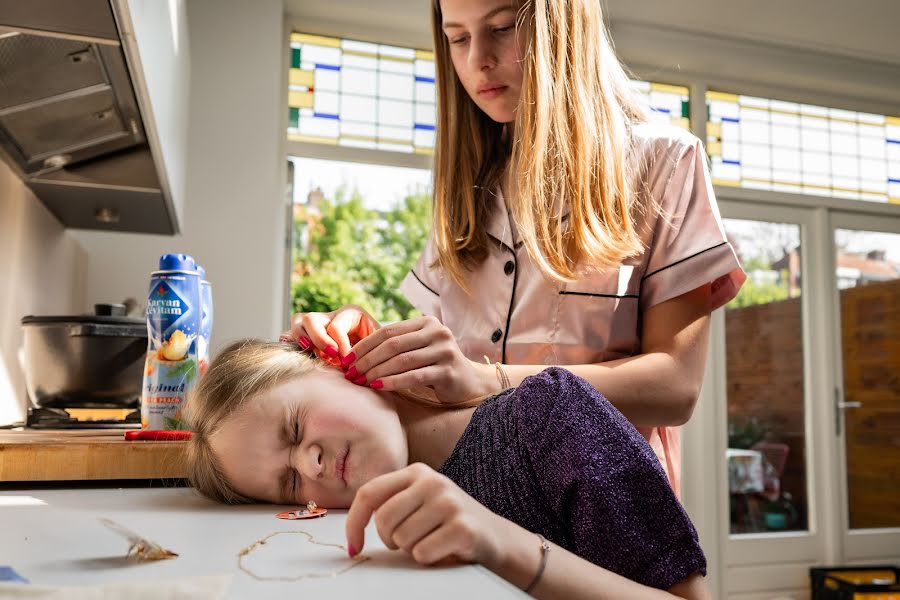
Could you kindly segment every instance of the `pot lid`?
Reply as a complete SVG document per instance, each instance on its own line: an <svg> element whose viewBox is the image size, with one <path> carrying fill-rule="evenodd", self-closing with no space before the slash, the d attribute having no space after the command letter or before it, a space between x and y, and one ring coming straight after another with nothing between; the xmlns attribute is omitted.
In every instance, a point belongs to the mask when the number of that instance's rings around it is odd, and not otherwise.
<svg viewBox="0 0 900 600"><path fill-rule="evenodd" d="M110 325L137 326L142 326L146 327L146 323L143 319L137 318L89 315L53 316L41 316L30 315L23 317L21 321L22 325L48 324L55 323L90 323Z"/></svg>
<svg viewBox="0 0 900 600"><path fill-rule="evenodd" d="M44 316L29 315L22 318L21 323L24 325L60 323L118 325L134 327L135 326L146 326L145 320L141 318L134 318L125 316L126 310L124 304L94 304L95 314L91 315L84 314L78 315Z"/></svg>

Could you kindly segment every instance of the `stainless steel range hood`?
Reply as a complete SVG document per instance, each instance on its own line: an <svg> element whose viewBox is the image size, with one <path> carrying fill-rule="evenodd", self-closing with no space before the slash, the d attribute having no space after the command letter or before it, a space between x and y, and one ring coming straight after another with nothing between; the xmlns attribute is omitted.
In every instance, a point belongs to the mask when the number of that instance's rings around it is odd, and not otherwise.
<svg viewBox="0 0 900 600"><path fill-rule="evenodd" d="M121 50L116 46L37 35L0 27L0 140L8 156L13 158L22 172L30 175L137 145L144 141L143 129Z"/></svg>
<svg viewBox="0 0 900 600"><path fill-rule="evenodd" d="M0 0L0 154L57 218L67 227L172 234L179 229L168 191L162 158L151 153L153 124L142 117L140 106L147 105L146 98L138 99L133 83L134 69L140 68L133 56L126 58L115 13L108 0Z"/></svg>

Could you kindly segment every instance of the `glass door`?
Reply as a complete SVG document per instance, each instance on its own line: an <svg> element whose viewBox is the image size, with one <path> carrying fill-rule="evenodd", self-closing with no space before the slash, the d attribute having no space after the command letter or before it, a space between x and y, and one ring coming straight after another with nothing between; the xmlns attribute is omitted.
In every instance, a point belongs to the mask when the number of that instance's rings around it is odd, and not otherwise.
<svg viewBox="0 0 900 600"><path fill-rule="evenodd" d="M875 217L834 213L831 218L836 325L835 330L836 380L834 400L834 433L840 459L842 489L843 553L845 561L897 559L900 554L900 403L900 217Z"/></svg>
<svg viewBox="0 0 900 600"><path fill-rule="evenodd" d="M817 506L822 481L815 476L821 447L815 424L823 390L818 348L823 348L822 315L815 292L827 286L813 249L824 232L813 210L721 200L720 204L726 233L749 276L739 295L724 307L719 336L724 348L723 376L717 391L720 398L720 426L726 431L720 497L726 500L727 512L720 518L726 537L727 594L751 592L754 578L735 576L753 566L800 561L823 562L826 546ZM783 590L807 585L803 569L784 570Z"/></svg>

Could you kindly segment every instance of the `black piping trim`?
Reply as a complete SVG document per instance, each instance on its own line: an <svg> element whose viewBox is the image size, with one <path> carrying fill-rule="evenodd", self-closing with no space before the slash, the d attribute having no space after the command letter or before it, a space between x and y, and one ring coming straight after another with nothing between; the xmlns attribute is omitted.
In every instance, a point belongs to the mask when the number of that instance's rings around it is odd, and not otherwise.
<svg viewBox="0 0 900 600"><path fill-rule="evenodd" d="M435 291L423 282L415 272L412 268L410 271L412 275L416 278L419 283L429 291L433 293L435 296L440 297L440 295Z"/></svg>
<svg viewBox="0 0 900 600"><path fill-rule="evenodd" d="M515 251L508 245L505 242L491 234L492 233L487 233L487 235L497 242L499 244L510 252L514 254L515 254Z"/></svg>
<svg viewBox="0 0 900 600"><path fill-rule="evenodd" d="M506 364L506 349L509 333L509 329L511 321L511 317L515 296L519 270L518 272L517 258L514 262L513 284L506 322L506 326L503 333L503 338L501 362L502 364Z"/></svg>
<svg viewBox="0 0 900 600"><path fill-rule="evenodd" d="M661 268L653 272L643 276L642 281L660 272L684 262L704 253L715 249L728 244L727 241L719 244L696 253L692 255Z"/></svg>
<svg viewBox="0 0 900 600"><path fill-rule="evenodd" d="M588 296L592 297L615 298L631 298L636 299L640 297L636 294L617 295L611 294L603 294L582 292L572 291L560 291L559 294L562 295L569 295Z"/></svg>

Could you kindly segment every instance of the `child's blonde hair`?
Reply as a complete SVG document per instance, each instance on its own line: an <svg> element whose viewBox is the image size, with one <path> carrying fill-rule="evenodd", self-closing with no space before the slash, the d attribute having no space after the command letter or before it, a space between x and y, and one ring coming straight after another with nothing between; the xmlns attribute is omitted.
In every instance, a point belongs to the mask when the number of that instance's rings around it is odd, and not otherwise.
<svg viewBox="0 0 900 600"><path fill-rule="evenodd" d="M318 359L303 351L295 344L247 339L233 343L220 352L189 397L186 413L187 422L193 434L186 447L186 459L189 482L203 495L226 504L243 504L257 501L237 492L225 476L220 463L211 447L210 438L220 428L227 418L237 412L245 402L283 383L325 367ZM443 406L428 389L405 390L394 392L406 400L421 405L439 407ZM478 405L480 398L452 405L456 408Z"/></svg>
<svg viewBox="0 0 900 600"><path fill-rule="evenodd" d="M577 278L576 266L583 261L602 269L620 264L624 258L642 253L643 245L635 226L634 211L644 209L635 181L640 166L628 128L647 119L645 107L630 88L628 77L614 52L605 27L599 0L518 0L517 33L528 37L521 94L511 139L504 139L504 124L493 121L474 104L454 72L448 41L443 33L440 0L433 0L432 20L436 59L438 123L434 165L434 233L438 256L433 266L441 266L465 289L463 270L476 267L487 255L489 241L485 227L496 189L508 161L514 184L512 197L505 199L529 256L546 276L563 282ZM566 225L561 208L566 203L570 210L570 223Z"/></svg>
<svg viewBox="0 0 900 600"><path fill-rule="evenodd" d="M256 501L238 493L226 478L218 460L211 447L210 438L218 430L228 417L232 415L249 399L292 379L312 372L316 367L316 361L307 354L299 351L295 345L257 340L243 340L231 344L218 355L189 397L186 413L188 424L193 434L187 445L186 456L189 482L202 494L214 500L229 504L252 503Z"/></svg>

